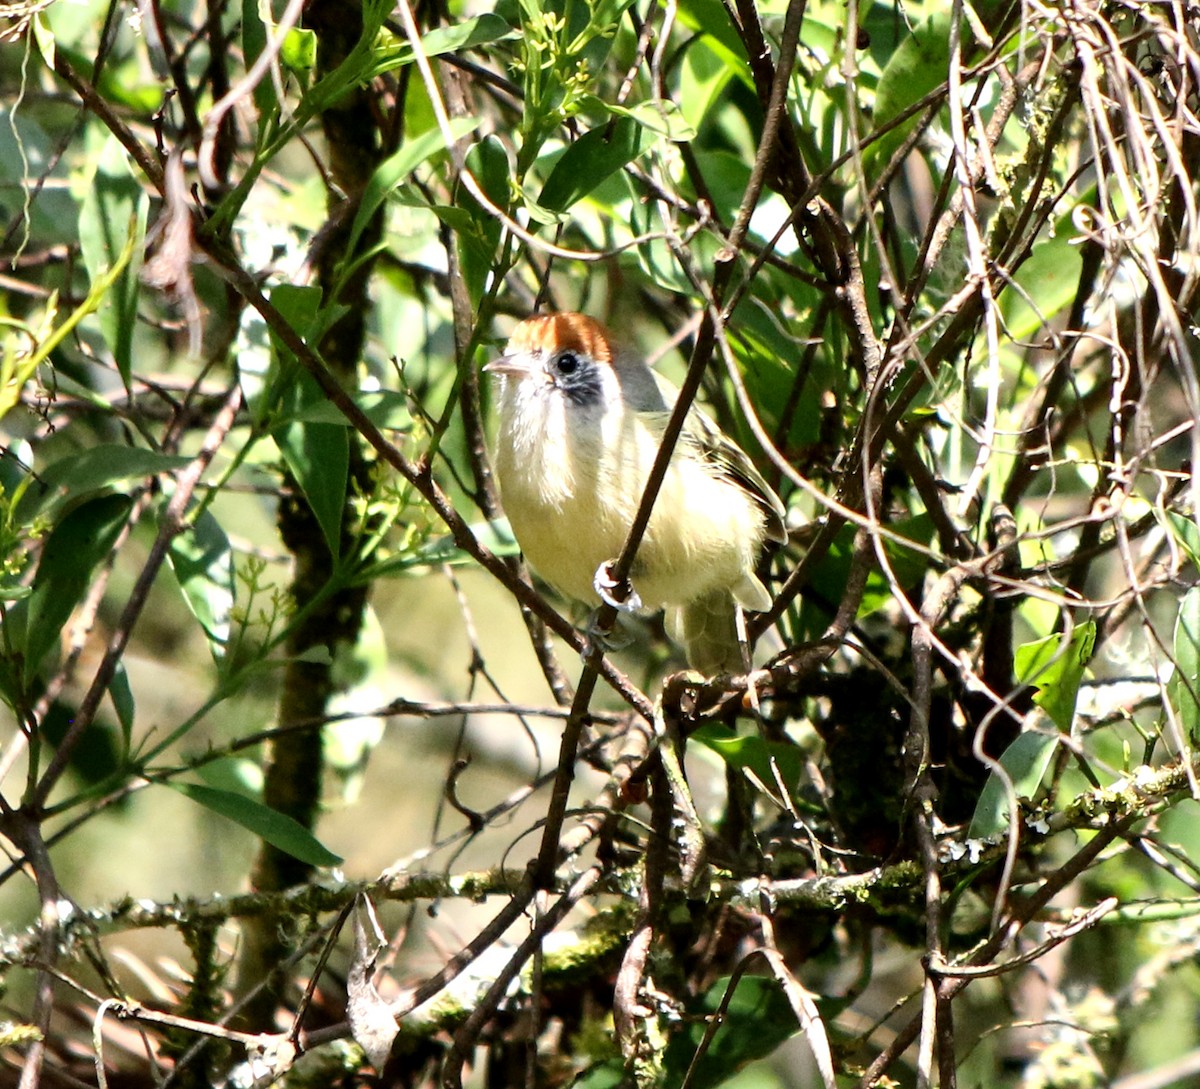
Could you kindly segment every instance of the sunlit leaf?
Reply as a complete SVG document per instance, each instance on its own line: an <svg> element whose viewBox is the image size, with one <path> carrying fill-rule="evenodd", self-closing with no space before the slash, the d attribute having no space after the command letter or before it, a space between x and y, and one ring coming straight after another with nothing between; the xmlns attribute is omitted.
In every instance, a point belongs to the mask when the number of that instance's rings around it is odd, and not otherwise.
<svg viewBox="0 0 1200 1089"><path fill-rule="evenodd" d="M452 25L433 29L421 37L422 50L428 58L464 51L516 37L520 33L498 14L488 12L473 18L456 20ZM408 41L398 41L393 46L377 48L372 66L366 73L367 78L372 78L413 62L414 56Z"/></svg>
<svg viewBox="0 0 1200 1089"><path fill-rule="evenodd" d="M804 766L804 756L797 746L782 742L768 742L756 734L738 735L723 725L707 724L693 732L688 739L703 745L718 755L725 763L740 770L749 770L770 792L776 793L779 789L772 763L777 767L786 786L790 789L798 783Z"/></svg>
<svg viewBox="0 0 1200 1089"><path fill-rule="evenodd" d="M346 252L352 253L356 251L362 232L390 193L406 181L416 168L431 156L444 149L446 145L441 129L435 128L406 142L375 169L362 195L351 230ZM457 118L450 121L450 132L456 140L477 128L479 122L477 118Z"/></svg>
<svg viewBox="0 0 1200 1089"><path fill-rule="evenodd" d="M1175 670L1168 687L1168 694L1181 726L1187 736L1194 740L1200 737L1200 586L1194 586L1183 597L1176 620L1173 641L1173 654Z"/></svg>
<svg viewBox="0 0 1200 1089"><path fill-rule="evenodd" d="M354 400L358 408L378 427L385 430L406 430L412 421L408 398L402 393L389 389L355 394ZM289 417L293 422L334 424L344 427L351 426L350 422L337 406L327 400L323 399L299 408Z"/></svg>
<svg viewBox="0 0 1200 1089"><path fill-rule="evenodd" d="M434 566L473 564L475 560L461 549L450 536L442 536L429 541L412 551L381 562L372 568L373 577L378 577L405 573ZM520 555L520 548L506 518L501 518L491 522L476 524L471 527L472 532L478 542L496 555L503 557Z"/></svg>
<svg viewBox="0 0 1200 1089"><path fill-rule="evenodd" d="M127 388L131 380L134 327L136 322L141 258L141 239L144 235L149 202L141 184L130 168L126 151L115 137L109 137L98 158L95 174L82 202L79 221L80 250L92 281L99 279L121 259L133 231L137 238L132 257L109 289L99 308L100 328Z"/></svg>
<svg viewBox="0 0 1200 1089"><path fill-rule="evenodd" d="M946 82L950 52L949 48L950 12L940 12L915 24L910 33L893 53L882 73L877 86L873 119L876 128L881 129L932 91ZM884 165L920 120L918 113L892 129L869 147L866 157L869 164Z"/></svg>
<svg viewBox="0 0 1200 1089"><path fill-rule="evenodd" d="M713 108L722 101L722 93L730 80L743 70L743 65L730 65L727 53L718 52L705 36L697 36L688 46L681 65L679 104L685 119L693 128L699 130Z"/></svg>
<svg viewBox="0 0 1200 1089"><path fill-rule="evenodd" d="M661 137L653 130L627 116L597 125L570 145L555 165L538 198L539 204L554 211L563 212L587 195L603 180L648 150Z"/></svg>
<svg viewBox="0 0 1200 1089"><path fill-rule="evenodd" d="M193 801L224 817L233 821L281 851L315 867L328 867L338 865L343 859L330 851L307 829L292 818L240 793L194 784L171 781L165 784Z"/></svg>
<svg viewBox="0 0 1200 1089"><path fill-rule="evenodd" d="M1011 339L1018 342L1041 339L1048 335L1047 324L1072 303L1078 289L1082 259L1080 247L1072 242L1077 236L1067 216L1058 222L1054 235L1038 243L1017 272L1012 283L1000 295L999 304L1006 332Z"/></svg>
<svg viewBox="0 0 1200 1089"><path fill-rule="evenodd" d="M1078 690L1095 643L1096 629L1095 622L1090 620L1074 627L1069 638L1055 634L1023 645L1014 654L1014 668L1018 682L1035 686L1034 702L1044 709L1058 728L1068 733L1072 726Z"/></svg>
<svg viewBox="0 0 1200 1089"><path fill-rule="evenodd" d="M726 8L717 0L683 0L678 5L680 21L695 31L704 35L709 39L708 44L727 64L749 82L747 59L745 48Z"/></svg>
<svg viewBox="0 0 1200 1089"><path fill-rule="evenodd" d="M317 55L317 37L315 32L309 29L293 27L285 35L280 50L280 59L286 67L296 72L309 72L315 67Z"/></svg>
<svg viewBox="0 0 1200 1089"><path fill-rule="evenodd" d="M1186 553L1192 565L1200 569L1200 528L1194 518L1168 511L1166 515L1167 523L1177 543Z"/></svg>
<svg viewBox="0 0 1200 1089"><path fill-rule="evenodd" d="M686 118L680 107L673 101L661 99L648 99L632 107L621 106L589 96L585 101L586 107L605 112L615 117L628 118L660 136L673 141L692 140L696 134L696 129Z"/></svg>
<svg viewBox="0 0 1200 1089"><path fill-rule="evenodd" d="M193 525L173 539L168 554L172 569L189 608L205 632L214 656L221 657L230 632L230 615L234 604L236 585L233 553L226 533L212 513L206 510L198 517Z"/></svg>
<svg viewBox="0 0 1200 1089"><path fill-rule="evenodd" d="M1030 800L1036 793L1058 743L1053 735L1032 729L1018 736L1000 757L1000 763L1011 782L1018 800ZM968 831L968 837L977 839L994 837L1004 832L1009 821L1009 797L1002 779L994 770L986 782L978 800Z"/></svg>

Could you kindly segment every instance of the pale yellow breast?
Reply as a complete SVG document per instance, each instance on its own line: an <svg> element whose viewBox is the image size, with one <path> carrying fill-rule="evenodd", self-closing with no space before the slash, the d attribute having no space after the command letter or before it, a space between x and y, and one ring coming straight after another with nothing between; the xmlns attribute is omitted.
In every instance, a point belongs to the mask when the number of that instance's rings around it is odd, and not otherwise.
<svg viewBox="0 0 1200 1089"><path fill-rule="evenodd" d="M505 510L530 565L565 596L596 604L593 579L599 565L615 558L622 551L658 447L658 436L637 413L575 413L568 432L561 404L553 404L533 429L501 436L496 448L495 465ZM763 537L762 515L744 490L714 474L708 465L676 456L666 477L635 563L632 582L647 609L686 602L714 589L734 587L753 568Z"/></svg>

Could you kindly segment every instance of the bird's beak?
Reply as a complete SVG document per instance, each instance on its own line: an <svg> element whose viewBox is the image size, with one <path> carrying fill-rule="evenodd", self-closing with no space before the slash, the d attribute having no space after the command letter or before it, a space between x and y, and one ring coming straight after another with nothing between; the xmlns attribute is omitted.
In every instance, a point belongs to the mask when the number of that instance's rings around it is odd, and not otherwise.
<svg viewBox="0 0 1200 1089"><path fill-rule="evenodd" d="M534 368L528 356L518 354L509 356L503 356L489 362L483 366L482 370L487 373L518 378L528 377L533 372Z"/></svg>

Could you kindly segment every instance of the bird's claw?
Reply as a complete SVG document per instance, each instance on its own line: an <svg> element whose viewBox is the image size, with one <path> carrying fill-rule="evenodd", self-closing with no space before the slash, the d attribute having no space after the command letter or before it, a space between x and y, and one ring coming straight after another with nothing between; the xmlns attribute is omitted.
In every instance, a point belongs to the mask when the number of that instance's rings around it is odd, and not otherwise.
<svg viewBox="0 0 1200 1089"><path fill-rule="evenodd" d="M592 612L583 628L586 643L580 656L585 662L596 649L602 654L623 649L632 642L632 636L616 628L602 629L597 622L597 612Z"/></svg>
<svg viewBox="0 0 1200 1089"><path fill-rule="evenodd" d="M616 580L611 573L612 561L604 561L596 570L593 581L594 589L602 601L621 612L633 613L639 611L642 607L641 599L628 580ZM617 594L622 591L621 596Z"/></svg>

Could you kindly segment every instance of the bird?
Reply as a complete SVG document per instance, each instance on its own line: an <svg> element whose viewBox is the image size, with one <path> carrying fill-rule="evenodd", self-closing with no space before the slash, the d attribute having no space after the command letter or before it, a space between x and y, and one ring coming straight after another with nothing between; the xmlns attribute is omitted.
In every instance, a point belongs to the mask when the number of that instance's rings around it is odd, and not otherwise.
<svg viewBox="0 0 1200 1089"><path fill-rule="evenodd" d="M593 605L608 599L607 565L620 555L637 511L678 391L599 322L581 313L555 312L531 315L516 325L501 356L483 368L499 378L497 405L498 427L491 458L501 502L515 537L532 569L564 597ZM646 610L666 609L667 632L684 647L689 667L705 675L742 673L747 663L738 635L737 610L766 611L772 598L754 571L767 541L786 542L785 507L743 450L698 408L690 408L629 573L633 606Z"/></svg>

